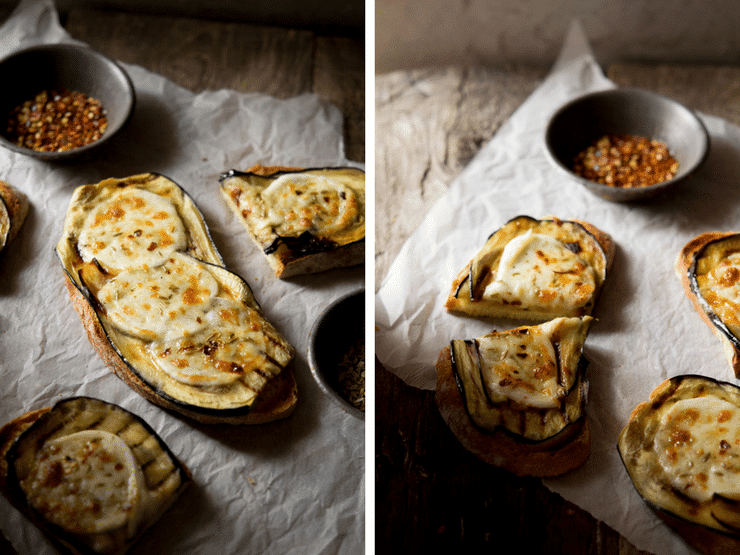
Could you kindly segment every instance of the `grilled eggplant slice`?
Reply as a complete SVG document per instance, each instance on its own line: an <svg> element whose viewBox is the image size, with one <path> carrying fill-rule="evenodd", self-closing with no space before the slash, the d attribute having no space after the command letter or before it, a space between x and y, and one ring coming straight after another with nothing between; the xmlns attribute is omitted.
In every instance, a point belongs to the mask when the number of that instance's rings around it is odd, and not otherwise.
<svg viewBox="0 0 740 555"><path fill-rule="evenodd" d="M697 375L682 375L664 381L651 394L649 400L638 405L630 415L628 423L619 436L618 449L626 469L637 491L650 507L690 544L705 553L737 553L740 548L740 388L732 384Z"/></svg>
<svg viewBox="0 0 740 555"><path fill-rule="evenodd" d="M27 197L21 192L4 181L0 181L0 252L15 237L19 229L24 221L29 209L29 203Z"/></svg>
<svg viewBox="0 0 740 555"><path fill-rule="evenodd" d="M689 241L681 251L676 263L676 270L686 293L697 311L721 341L725 355L731 366L736 377L740 378L740 233L730 232L721 233L704 233Z"/></svg>
<svg viewBox="0 0 740 555"><path fill-rule="evenodd" d="M506 332L493 332L473 340L454 340L441 352L437 362L437 405L446 423L466 448L488 463L521 475L552 476L561 474L584 463L590 451L589 432L586 417L587 390L586 361L582 354L582 348L593 321L591 316L579 318L558 318L541 325L520 327Z"/></svg>
<svg viewBox="0 0 740 555"><path fill-rule="evenodd" d="M290 415L297 399L295 380L288 365L295 351L265 318L246 281L225 269L199 210L179 186L161 175L144 174L122 179L112 179L76 188L68 211L63 236L55 249L66 273L66 284L92 343L114 372L133 388L154 403L206 423L260 423Z"/></svg>
<svg viewBox="0 0 740 555"><path fill-rule="evenodd" d="M33 523L46 533L52 542L68 553L121 555L171 507L192 480L189 471L142 419L116 405L86 397L75 397L60 401L52 407L31 412L5 425L0 431L0 492Z"/></svg>
<svg viewBox="0 0 740 555"><path fill-rule="evenodd" d="M222 175L220 179L222 193L228 205L247 229L250 236L262 251L277 276L282 278L364 263L365 223L365 173L361 170L349 167L302 169L297 168L256 166L245 172L232 170Z"/></svg>
<svg viewBox="0 0 740 555"><path fill-rule="evenodd" d="M577 317L591 314L613 258L615 247L609 236L586 222L574 221L563 221L553 218L537 220L527 216L520 216L511 220L489 237L483 247L455 279L445 305L450 312L477 317L504 317L540 323L557 317Z"/></svg>

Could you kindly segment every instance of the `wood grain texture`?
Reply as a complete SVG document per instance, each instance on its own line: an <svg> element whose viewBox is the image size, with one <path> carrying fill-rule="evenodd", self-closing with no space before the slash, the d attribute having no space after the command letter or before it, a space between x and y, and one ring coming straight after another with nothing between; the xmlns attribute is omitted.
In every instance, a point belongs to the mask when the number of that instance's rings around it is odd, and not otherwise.
<svg viewBox="0 0 740 555"><path fill-rule="evenodd" d="M376 142L375 146L376 180L376 228L375 277L377 289L400 248L436 201L446 192L448 186L484 144L491 139L499 127L534 89L545 75L544 69L522 67L506 70L478 67L464 68L448 67L386 74L376 76Z"/></svg>
<svg viewBox="0 0 740 555"><path fill-rule="evenodd" d="M539 479L517 477L505 471L487 465L462 448L437 411L433 392L410 387L378 364L376 368L376 527L376 553L390 554L457 553L495 553L504 555L525 553L617 555L648 555L635 548L615 531L580 508L548 490Z"/></svg>
<svg viewBox="0 0 740 555"><path fill-rule="evenodd" d="M607 71L607 76L620 86L644 88L670 97L693 109L709 115L721 117L735 124L740 124L740 67L728 66L706 65L650 64L622 63L611 65Z"/></svg>
<svg viewBox="0 0 740 555"><path fill-rule="evenodd" d="M343 37L325 37L308 30L253 25L237 22L207 21L187 18L92 10L71 10L65 20L65 26L72 36L114 59L144 67L194 92L226 88L246 93L258 92L284 99L313 91L326 101L338 107L345 117L345 149L349 159L364 162L364 40Z"/></svg>

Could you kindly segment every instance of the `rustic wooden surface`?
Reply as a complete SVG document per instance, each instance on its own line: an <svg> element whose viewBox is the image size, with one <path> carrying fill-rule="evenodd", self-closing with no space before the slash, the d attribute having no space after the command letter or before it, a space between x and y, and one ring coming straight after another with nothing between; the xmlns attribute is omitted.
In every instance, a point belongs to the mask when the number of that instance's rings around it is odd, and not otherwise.
<svg viewBox="0 0 740 555"><path fill-rule="evenodd" d="M249 25L245 23L210 21L187 18L88 10L70 10L62 22L71 35L112 58L147 68L194 92L210 89L228 88L242 92L260 92L283 98L311 92L338 107L345 117L345 151L348 159L361 162L365 160L364 93L364 39L320 35L308 30Z"/></svg>
<svg viewBox="0 0 740 555"><path fill-rule="evenodd" d="M635 555L642 553L607 525L546 489L539 480L520 478L483 464L464 450L446 426L436 408L433 392L412 388L376 363L376 540L378 553L422 553L451 547L451 552L541 553L556 554ZM437 68L376 76L376 290L402 245L469 160L541 81L547 71L529 68L483 69ZM606 74L619 85L639 87L665 94L696 110L740 124L740 67L621 64L609 67Z"/></svg>

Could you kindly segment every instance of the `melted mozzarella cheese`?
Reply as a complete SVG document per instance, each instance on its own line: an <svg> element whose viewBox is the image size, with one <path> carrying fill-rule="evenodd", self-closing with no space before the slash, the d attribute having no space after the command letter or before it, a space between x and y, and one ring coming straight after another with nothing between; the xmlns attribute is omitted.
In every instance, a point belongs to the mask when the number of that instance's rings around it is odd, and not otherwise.
<svg viewBox="0 0 740 555"><path fill-rule="evenodd" d="M684 494L698 501L707 501L715 493L734 498L740 497L740 408L726 401L711 396L677 401L663 416L653 444L660 464L670 484Z"/></svg>
<svg viewBox="0 0 740 555"><path fill-rule="evenodd" d="M155 364L174 379L185 384L209 387L228 385L240 379L256 393L263 387L269 377L280 373L280 368L274 364L268 354L268 338L263 331L258 314L253 310L226 299L219 299L209 314L209 326L205 333L191 338L152 342L149 347L150 356ZM260 370L250 372L253 367Z"/></svg>
<svg viewBox="0 0 740 555"><path fill-rule="evenodd" d="M98 299L106 311L108 319L118 330L145 340L169 340L194 334L203 329L210 323L208 314L219 291L219 283L203 264L183 254L175 253L163 264L157 267L123 272L108 281L98 292Z"/></svg>
<svg viewBox="0 0 740 555"><path fill-rule="evenodd" d="M494 299L499 298L511 302L519 302L525 306L538 307L558 312L573 310L585 305L591 298L596 288L595 275L593 269L582 261L561 242L550 236L535 233L530 230L508 242L503 250L494 280L487 285L483 293L483 299Z"/></svg>
<svg viewBox="0 0 740 555"><path fill-rule="evenodd" d="M740 253L733 253L723 260L709 272L705 283L701 291L703 296L721 319L735 332L740 331Z"/></svg>
<svg viewBox="0 0 740 555"><path fill-rule="evenodd" d="M74 533L101 533L127 526L129 536L133 535L141 513L142 498L144 494L143 475L129 447L115 434L98 430L85 430L48 441L38 453L37 463L33 471L20 483L30 504L50 522Z"/></svg>
<svg viewBox="0 0 740 555"><path fill-rule="evenodd" d="M175 251L184 249L187 245L187 237L184 225L174 205L168 200L151 192L135 188L125 188L106 201L100 204L88 214L78 240L78 248L83 261L89 262L95 259L107 270L118 270L153 267L163 264Z"/></svg>
<svg viewBox="0 0 740 555"><path fill-rule="evenodd" d="M307 231L316 236L331 236L349 227L361 217L360 202L354 190L338 181L329 177L305 173L284 175L275 180L261 192L265 213L261 223L263 227L271 228L278 236L297 236Z"/></svg>
<svg viewBox="0 0 740 555"><path fill-rule="evenodd" d="M496 402L506 399L531 407L540 408L555 408L560 406L559 401L568 391L558 383L558 364L554 347L549 334L533 327L526 334L518 333L496 334L485 336L479 339L479 350L483 381L491 399Z"/></svg>

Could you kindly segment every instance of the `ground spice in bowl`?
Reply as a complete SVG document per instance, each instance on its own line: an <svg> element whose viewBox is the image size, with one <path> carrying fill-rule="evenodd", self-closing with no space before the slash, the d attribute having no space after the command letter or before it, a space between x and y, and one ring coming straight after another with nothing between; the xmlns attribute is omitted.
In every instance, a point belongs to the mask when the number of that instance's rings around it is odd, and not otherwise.
<svg viewBox="0 0 740 555"><path fill-rule="evenodd" d="M364 339L360 339L353 345L349 349L340 360L338 366L338 388L340 395L357 408L363 411L365 410L365 346Z"/></svg>
<svg viewBox="0 0 740 555"><path fill-rule="evenodd" d="M84 146L100 139L107 128L107 113L99 101L80 92L63 90L44 90L11 111L7 124L7 138L17 145L41 152L63 152Z"/></svg>
<svg viewBox="0 0 740 555"><path fill-rule="evenodd" d="M575 157L572 170L579 176L601 184L624 188L645 187L667 181L675 177L678 169L678 162L669 152L665 143L639 136L624 134L606 134L595 141Z"/></svg>

